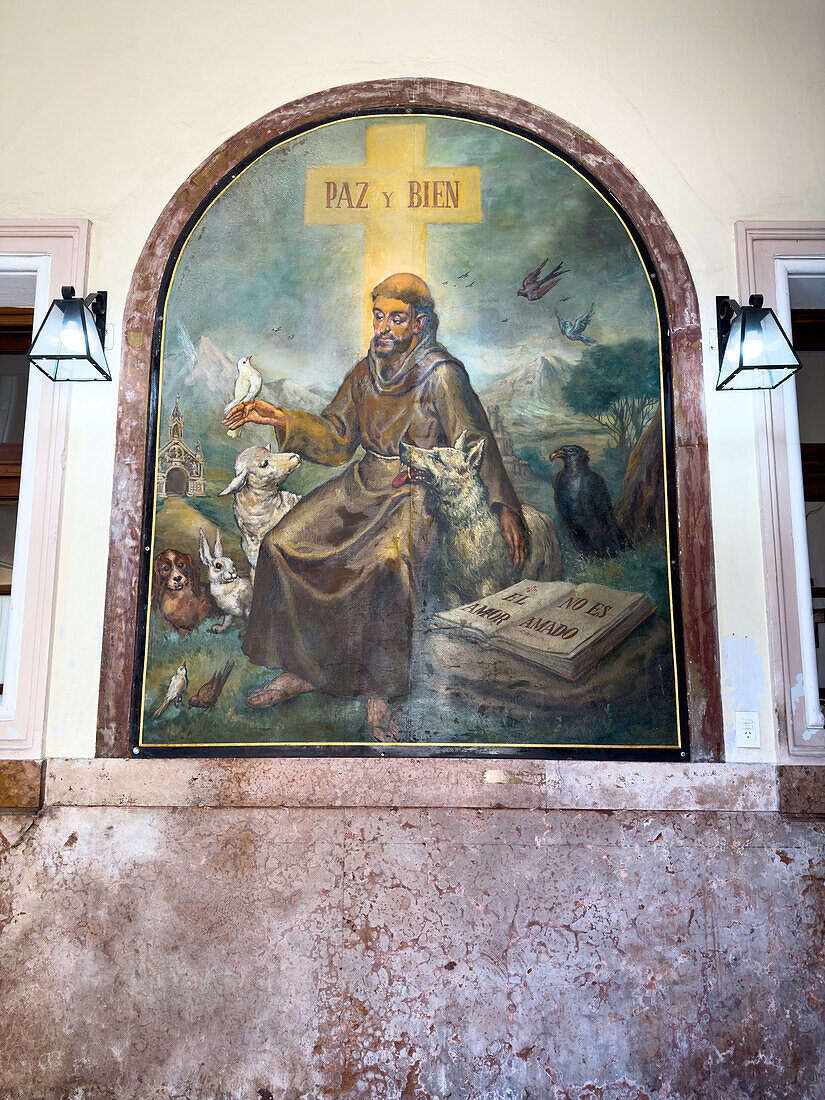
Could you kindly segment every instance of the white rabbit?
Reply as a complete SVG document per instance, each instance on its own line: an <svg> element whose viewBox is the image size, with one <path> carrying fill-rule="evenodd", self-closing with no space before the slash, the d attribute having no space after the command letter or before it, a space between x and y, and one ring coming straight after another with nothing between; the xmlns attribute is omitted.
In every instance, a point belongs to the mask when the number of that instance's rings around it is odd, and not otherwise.
<svg viewBox="0 0 825 1100"><path fill-rule="evenodd" d="M248 619L252 601L252 585L248 579L239 576L231 559L223 555L220 531L216 529L216 536L213 554L210 550L202 529L199 528L200 559L209 569L210 592L223 617L221 622L211 627L213 633L223 633L228 629L234 617Z"/></svg>

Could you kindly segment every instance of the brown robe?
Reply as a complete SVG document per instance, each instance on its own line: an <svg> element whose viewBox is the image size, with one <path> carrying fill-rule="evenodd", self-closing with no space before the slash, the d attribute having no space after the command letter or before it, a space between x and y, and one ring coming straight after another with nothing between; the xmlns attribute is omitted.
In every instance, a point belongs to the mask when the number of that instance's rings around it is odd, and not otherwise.
<svg viewBox="0 0 825 1100"><path fill-rule="evenodd" d="M339 697L373 694L390 698L409 692L413 626L418 607L420 569L434 538L433 522L423 505L423 486L409 482L397 488L391 484L399 472L399 445L402 441L423 448L451 445L465 429L468 443L483 437L486 441L481 471L493 507L506 506L521 514L521 506L505 470L482 405L473 390L464 367L440 345L431 340L420 343L387 374L384 364L370 353L346 377L334 399L320 416L285 409L286 429L278 432L280 447L327 467L348 463L360 444L367 453L343 472L306 495L263 540L257 564L252 607L242 647L253 663L296 673L320 689Z"/></svg>

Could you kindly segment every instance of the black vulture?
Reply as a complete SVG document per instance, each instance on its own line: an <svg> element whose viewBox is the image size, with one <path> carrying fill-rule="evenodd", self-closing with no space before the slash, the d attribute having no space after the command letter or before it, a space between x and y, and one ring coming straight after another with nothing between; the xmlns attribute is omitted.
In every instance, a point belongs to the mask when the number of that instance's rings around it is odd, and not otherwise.
<svg viewBox="0 0 825 1100"><path fill-rule="evenodd" d="M571 444L556 450L550 456L551 460L561 459L564 465L553 480L556 509L569 534L575 547L586 557L612 557L621 550L630 548L630 543L619 527L614 515L609 492L604 479L589 467L589 452L578 444Z"/></svg>

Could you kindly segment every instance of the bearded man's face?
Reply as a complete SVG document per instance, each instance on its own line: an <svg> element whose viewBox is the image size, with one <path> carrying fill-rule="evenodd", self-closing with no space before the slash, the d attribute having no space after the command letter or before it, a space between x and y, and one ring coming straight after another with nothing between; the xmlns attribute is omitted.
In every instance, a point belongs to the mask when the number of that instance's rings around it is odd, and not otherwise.
<svg viewBox="0 0 825 1100"><path fill-rule="evenodd" d="M420 314L416 314L412 306L398 300L378 296L373 303L372 319L374 335L372 342L373 351L378 358L387 358L405 353L411 346L423 328L425 318Z"/></svg>

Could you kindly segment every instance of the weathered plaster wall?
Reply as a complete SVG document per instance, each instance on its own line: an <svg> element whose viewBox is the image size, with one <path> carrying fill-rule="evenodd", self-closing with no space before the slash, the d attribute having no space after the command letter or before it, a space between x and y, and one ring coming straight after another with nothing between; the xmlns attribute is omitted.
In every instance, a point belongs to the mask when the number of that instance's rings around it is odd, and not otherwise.
<svg viewBox="0 0 825 1100"><path fill-rule="evenodd" d="M699 293L705 335L713 324L713 296L735 289L732 223L737 219L812 219L824 217L825 107L821 93L825 10L817 0L796 0L781 6L762 0L663 5L656 0L529 3L525 0L421 1L414 9L312 0L299 7L248 0L230 7L215 0L148 0L140 5L83 0L69 8L52 0L36 0L4 11L0 120L3 148L2 208L4 216L84 216L93 221L90 284L109 289L115 365L119 358L120 318L134 264L157 215L183 179L226 137L278 104L329 86L391 75L443 76L501 90L540 104L590 133L630 168L659 205L686 254ZM115 386L78 388L72 398L47 745L52 755L92 755L115 424ZM721 635L734 639L724 650L722 678L727 728L735 706L759 707L765 731L772 727L751 400L748 395L717 395L708 391L708 421ZM712 353L705 367L709 386L715 376Z"/></svg>
<svg viewBox="0 0 825 1100"><path fill-rule="evenodd" d="M51 807L39 816L0 817L0 1095L6 1100L256 1100L447 1100L820 1100L825 1094L825 940L825 825L766 813L623 811L132 808Z"/></svg>

